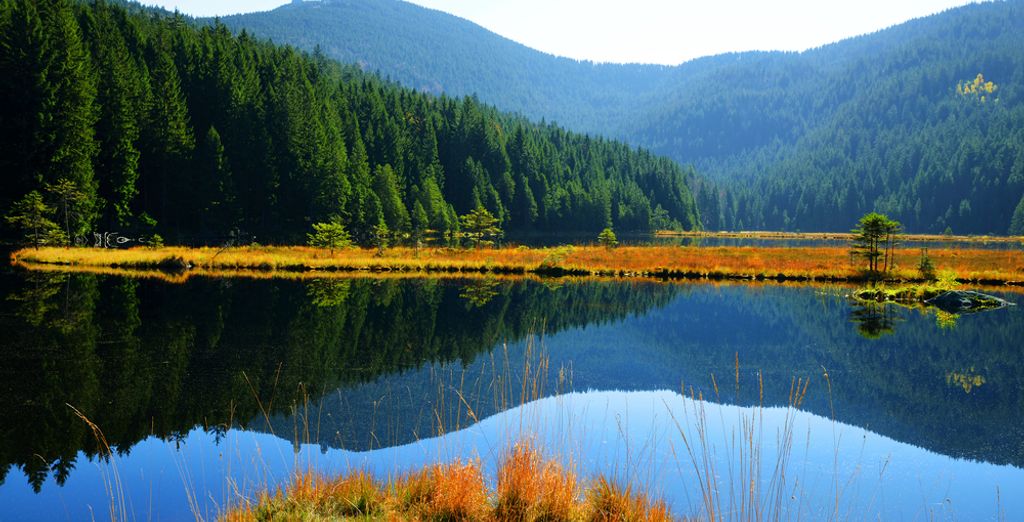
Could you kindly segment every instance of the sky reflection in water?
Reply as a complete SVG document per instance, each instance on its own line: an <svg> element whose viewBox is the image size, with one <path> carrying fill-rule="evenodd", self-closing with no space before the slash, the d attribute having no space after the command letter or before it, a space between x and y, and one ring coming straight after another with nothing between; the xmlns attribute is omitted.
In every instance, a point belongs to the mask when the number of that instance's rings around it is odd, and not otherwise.
<svg viewBox="0 0 1024 522"><path fill-rule="evenodd" d="M266 433L231 429L218 444L212 434L196 429L176 446L151 438L133 448L128 456L115 456L111 465L83 460L64 488L57 488L57 498L34 494L25 482L8 484L4 520L107 518L110 507L95 502L109 497L104 486L119 477L127 511L140 519L153 512L164 520L193 518L193 506L203 518L213 517L228 499L237 502L236 490L250 494L260 486L282 484L295 469L311 469L330 474L365 468L381 478L435 462L479 458L492 482L496 463L511 440L533 439L550 455L572 465L582 476L604 475L631 482L667 500L677 515L688 514L688 506L700 505L702 495L697 471L706 453L720 478L721 509L731 510L730 490L750 464L749 452L740 448L751 428L759 454L761 501L769 511L778 509L784 519L820 519L833 514L837 489L839 518L897 520L952 516L975 520L996 518L999 507L1003 513L1024 513L1024 499L1010 493L1024 480L1024 471L1015 467L952 459L854 427L794 409L743 407L696 401L671 391L590 391L541 399L493 416L460 431L399 446L357 453L304 443L297 453L290 442ZM792 439L778 508L774 502L779 476L774 473L788 426ZM697 416L705 418L706 451L700 446ZM57 487L47 482L44 491Z"/></svg>

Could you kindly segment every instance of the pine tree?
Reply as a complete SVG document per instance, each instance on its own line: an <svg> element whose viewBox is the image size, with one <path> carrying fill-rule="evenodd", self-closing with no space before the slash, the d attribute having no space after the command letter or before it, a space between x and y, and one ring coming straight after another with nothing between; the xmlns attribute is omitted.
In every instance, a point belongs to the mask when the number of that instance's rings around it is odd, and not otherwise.
<svg viewBox="0 0 1024 522"><path fill-rule="evenodd" d="M219 238L226 237L237 224L236 198L233 179L220 135L215 127L210 126L203 141L196 151L196 168L197 174L196 199L202 202L202 212L200 212L200 233Z"/></svg>
<svg viewBox="0 0 1024 522"><path fill-rule="evenodd" d="M383 165L375 168L373 179L373 189L380 202L385 222L392 232L404 231L409 230L411 221L408 211L405 207L399 190L397 176L390 165Z"/></svg>
<svg viewBox="0 0 1024 522"><path fill-rule="evenodd" d="M37 135L36 147L48 155L42 178L50 183L71 182L77 192L76 212L67 218L69 236L83 233L93 223L96 194L96 184L94 180L93 161L98 149L94 137L94 127L97 117L94 105L96 89L88 52L80 39L80 27L72 12L71 2L64 0L43 3L42 20L48 34L47 46L52 60L45 74L46 80L52 87L52 97L45 101L42 110L44 124Z"/></svg>
<svg viewBox="0 0 1024 522"><path fill-rule="evenodd" d="M188 167L195 145L180 78L170 46L169 35L160 32L156 37L150 50L149 68L151 97L143 135L144 144L140 172L140 191L143 197L145 210L163 227L180 234L186 231L186 221L194 216L189 204L192 182Z"/></svg>
<svg viewBox="0 0 1024 522"><path fill-rule="evenodd" d="M1013 213L1009 229L1009 234L1014 235L1024 235L1024 196L1022 196Z"/></svg>
<svg viewBox="0 0 1024 522"><path fill-rule="evenodd" d="M37 2L28 1L4 0L0 5L0 79L0 100L5 100L0 106L0 143L5 151L0 157L0 209L7 210L17 197L41 188L41 174L45 158L35 145L36 136L39 131L39 121L43 115L44 100L54 95L50 85L44 81L48 59L42 18L37 8Z"/></svg>
<svg viewBox="0 0 1024 522"><path fill-rule="evenodd" d="M36 191L32 191L15 203L5 219L8 223L21 231L26 243L36 248L47 245L59 245L67 243L67 236L62 232L60 227L50 219L54 211L53 207L46 205L41 194Z"/></svg>
<svg viewBox="0 0 1024 522"><path fill-rule="evenodd" d="M321 223L315 223L313 226L314 231L307 235L309 245L316 247L329 249L332 256L335 249L345 248L351 246L351 238L340 221L336 218L329 222Z"/></svg>
<svg viewBox="0 0 1024 522"><path fill-rule="evenodd" d="M498 219L491 214L491 213L481 205L467 214L460 217L462 233L471 241L474 246L487 245L492 244L494 240L501 237L502 232L498 224Z"/></svg>
<svg viewBox="0 0 1024 522"><path fill-rule="evenodd" d="M4 2L0 22L3 34L0 38L0 72L3 76L2 99L9 100L0 111L0 137L9 151L0 165L5 168L1 187L5 196L42 189L42 184L66 180L75 184L84 196L79 211L68 223L73 236L82 233L93 223L96 196L93 163L97 150L93 128L96 121L94 80L89 55L82 42L78 23L67 0L46 1Z"/></svg>
<svg viewBox="0 0 1024 522"><path fill-rule="evenodd" d="M90 17L86 18L88 34L91 41L97 69L102 72L98 77L96 104L100 110L96 128L99 151L96 161L96 172L103 174L98 177L98 195L107 202L102 213L102 221L106 227L123 227L132 225L134 200L138 193L137 183L140 153L138 146L140 135L139 120L144 91L140 81L141 76L134 59L130 54L113 10L100 2Z"/></svg>

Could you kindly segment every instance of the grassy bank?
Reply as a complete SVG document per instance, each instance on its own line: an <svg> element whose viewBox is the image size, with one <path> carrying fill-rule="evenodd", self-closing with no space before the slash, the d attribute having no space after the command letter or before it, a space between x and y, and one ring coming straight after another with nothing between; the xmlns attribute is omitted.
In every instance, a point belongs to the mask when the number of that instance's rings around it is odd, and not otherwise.
<svg viewBox="0 0 1024 522"><path fill-rule="evenodd" d="M285 490L263 494L252 504L239 506L223 515L222 520L232 522L267 520L485 520L519 522L526 521L673 521L665 504L600 478L583 485L572 471L564 469L556 460L544 461L537 450L528 444L518 444L506 456L499 469L496 488L487 487L478 461L435 464L385 482L378 481L364 472L357 471L331 478L308 474L298 475Z"/></svg>
<svg viewBox="0 0 1024 522"><path fill-rule="evenodd" d="M613 248L582 246L461 249L445 248L390 248L380 254L374 249L351 248L333 251L301 246L275 247L193 248L174 247L124 249L60 248L23 249L12 254L12 262L29 267L44 265L146 270L156 270L173 273L199 270L211 275L254 271L268 274L306 272L445 273L531 274L556 276L649 277L672 279L744 279L790 281L861 281L865 279L859 260L851 258L848 249L836 247L716 247L628 246ZM994 285L1024 285L1024 252L1012 250L932 249L929 254L937 269L951 274L959 282ZM896 252L896 269L889 274L890 280L917 281L921 278L916 268L919 250L903 249Z"/></svg>
<svg viewBox="0 0 1024 522"><path fill-rule="evenodd" d="M797 240L832 241L849 241L855 236L851 233L829 232L789 232L767 231L741 231L733 232L711 231L682 231L660 230L655 232L655 236L664 237L707 238L722 239ZM905 234L900 236L902 241L927 242L942 243L1024 243L1024 236L955 235L933 234Z"/></svg>

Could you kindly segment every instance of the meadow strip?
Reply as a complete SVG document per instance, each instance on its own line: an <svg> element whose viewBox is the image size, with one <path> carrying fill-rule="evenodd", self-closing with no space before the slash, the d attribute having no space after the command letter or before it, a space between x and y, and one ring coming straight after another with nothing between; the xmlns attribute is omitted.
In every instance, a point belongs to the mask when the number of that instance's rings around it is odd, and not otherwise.
<svg viewBox="0 0 1024 522"><path fill-rule="evenodd" d="M23 249L12 254L12 262L26 266L41 265L79 266L182 272L200 270L208 274L220 271L303 272L345 271L352 272L472 273L521 274L621 277L652 277L670 279L741 279L793 281L863 281L862 260L851 257L848 249L837 247L627 246L612 248L597 246L569 246L538 248L517 247L468 249L391 247L381 254L375 249L352 248L333 251L302 246L261 246L226 248L192 248L176 247L123 249L59 248ZM1024 285L1024 252L1018 250L930 249L929 254L938 272L952 273L961 283ZM895 269L886 278L898 281L921 281L917 267L920 251L916 249L896 250Z"/></svg>

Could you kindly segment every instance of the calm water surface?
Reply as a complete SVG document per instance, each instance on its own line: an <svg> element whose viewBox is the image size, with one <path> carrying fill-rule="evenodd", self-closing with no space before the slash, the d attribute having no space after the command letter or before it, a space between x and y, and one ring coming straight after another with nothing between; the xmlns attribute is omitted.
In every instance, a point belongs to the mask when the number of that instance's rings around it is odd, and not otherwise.
<svg viewBox="0 0 1024 522"><path fill-rule="evenodd" d="M750 460L735 442L753 436L761 455L755 464L759 501L787 518L994 519L1024 512L1024 350L1024 317L1019 306L956 318L896 307L862 307L850 303L843 288L614 282L475 280L350 280L274 281L194 279L182 284L101 276L13 273L0 275L3 362L0 371L0 520L103 520L123 511L132 519L208 519L262 487L280 484L297 468L339 473L356 466L384 476L440 460L479 458L492 480L495 464L511 440L533 439L551 456L572 462L581 474L629 481L666 499L676 514L700 513L701 492L697 462L714 462L724 509L742 501L728 487L747 482ZM796 382L807 389L797 407L789 407Z"/></svg>

